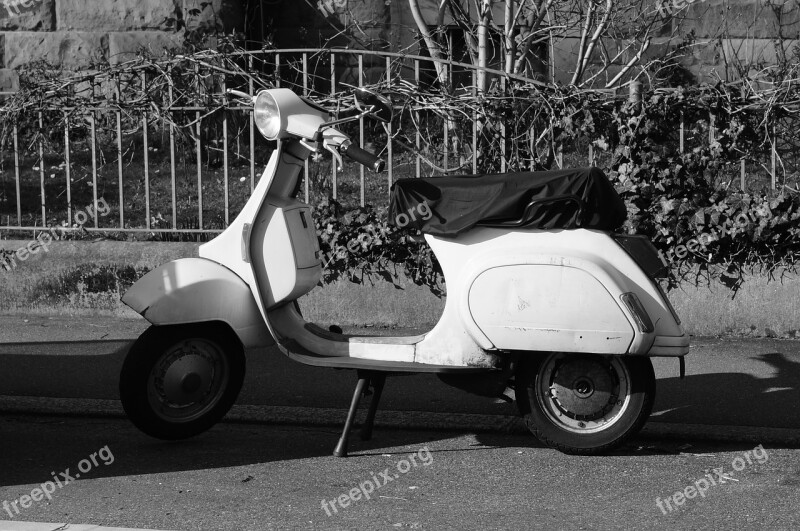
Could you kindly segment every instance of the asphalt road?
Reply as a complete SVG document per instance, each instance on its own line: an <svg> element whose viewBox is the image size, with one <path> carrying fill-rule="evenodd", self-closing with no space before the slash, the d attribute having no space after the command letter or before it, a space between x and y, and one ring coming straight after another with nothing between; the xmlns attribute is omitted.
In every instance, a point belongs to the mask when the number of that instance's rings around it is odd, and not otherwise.
<svg viewBox="0 0 800 531"><path fill-rule="evenodd" d="M0 503L8 501L10 513L0 505L0 530L15 529L15 521L64 522L175 530L352 529L788 529L800 527L800 450L796 444L768 444L754 453L761 427L800 428L800 345L799 341L694 339L686 380L678 380L675 360L656 360L658 397L652 418L663 426L690 424L755 427L753 442L713 443L685 436L674 440L641 435L608 457L573 457L542 447L529 434L380 428L371 442L356 441L347 460L330 457L341 427L294 421L291 425L260 422L222 423L195 439L168 444L142 435L125 418L81 416L80 409L65 416L0 412ZM75 329L43 320L11 332L0 325L0 343L10 334L23 343L0 344L0 395L36 396L59 405L59 398L117 399L117 375L132 336L144 329L139 322L75 321ZM248 375L238 403L336 412L347 406L355 379L353 372L306 367L290 361L272 348L248 354ZM434 375L389 379L382 404L382 412L440 412L514 415L515 406L469 395L440 383ZM16 513L13 503L64 473L77 479ZM699 497L697 490L707 478L716 478ZM721 484L715 468L728 478ZM48 341L55 336L69 341Z"/></svg>
<svg viewBox="0 0 800 531"><path fill-rule="evenodd" d="M12 502L65 472L74 477L82 466L82 476L14 515L14 520L84 523L143 528L189 530L355 529L797 529L800 524L800 450L766 446L753 452L754 444L711 444L689 441L671 443L635 440L609 457L571 457L539 446L531 436L411 431L386 431L346 460L328 456L338 434L336 429L236 424L221 424L198 438L177 443L158 442L141 434L122 419L36 417L0 414L0 501ZM13 521L5 512L0 523L0 529L13 529ZM722 484L713 469L718 469L726 480ZM97 452L96 467L87 459ZM330 502L336 500L336 513Z"/></svg>
<svg viewBox="0 0 800 531"><path fill-rule="evenodd" d="M678 379L678 362L671 359L656 359L657 399L651 419L661 422L784 428L800 428L800 341L788 340L695 338L687 362L687 377L683 380ZM92 342L47 342L0 345L0 395L116 399L119 369L129 346L128 341L101 340ZM354 372L309 367L290 361L275 348L249 351L246 381L238 403L256 405L347 408L355 381ZM514 415L516 406L472 395L442 384L434 374L389 378L381 404L381 410L420 411Z"/></svg>

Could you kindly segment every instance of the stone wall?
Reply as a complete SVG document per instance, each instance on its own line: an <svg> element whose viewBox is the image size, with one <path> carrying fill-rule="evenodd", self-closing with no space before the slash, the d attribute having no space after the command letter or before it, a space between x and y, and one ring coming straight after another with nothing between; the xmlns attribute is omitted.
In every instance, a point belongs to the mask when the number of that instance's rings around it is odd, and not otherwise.
<svg viewBox="0 0 800 531"><path fill-rule="evenodd" d="M68 69L81 69L100 59L114 63L130 59L142 46L157 54L167 48L181 46L185 31L210 26L221 26L225 31L242 30L243 20L242 0L0 0L0 91L14 90L18 85L19 72L32 60L43 59Z"/></svg>
<svg viewBox="0 0 800 531"><path fill-rule="evenodd" d="M12 90L17 86L19 73L31 60L44 59L70 69L84 68L96 60L121 61L131 58L141 46L157 54L166 48L181 45L185 31L220 24L225 31L244 30L244 0L0 0L0 91ZM647 56L658 57L690 35L696 40L683 65L699 82L735 76L734 62L754 65L770 64L800 41L800 0L647 0L648 9L661 10L664 24L653 40ZM345 27L353 26L361 39L370 42L372 48L413 51L416 30L406 0L325 0L303 4L265 2L261 9L269 8L276 33L297 38L307 34L308 40L296 44L315 46L310 37L324 33L322 24L318 29L312 22L323 23L326 16L345 18L337 22ZM569 81L569 72L575 63L579 35L569 35L555 45L554 63L558 81ZM422 0L423 13L432 21L436 0ZM359 25L348 24L346 17L362 17ZM295 15L305 8L301 21Z"/></svg>
<svg viewBox="0 0 800 531"><path fill-rule="evenodd" d="M646 0L640 3L627 0L615 0L619 6L627 3L638 8L626 11L630 18L628 31L636 32L641 24L638 9L645 9L654 14L660 12L658 25L654 29L653 39L645 58L661 57L688 38L695 40L682 64L697 82L736 78L741 67L757 70L763 65L774 64L783 53L790 55L793 48L800 40L800 0ZM569 83L577 58L577 51L580 40L579 25L575 25L575 33L555 43L554 57L556 81ZM405 2L392 1L391 36L395 46L405 47L412 45L414 23ZM433 0L420 0L421 8L426 20L435 20L439 1ZM495 20L503 20L503 5L499 2L493 10ZM605 42L610 54L621 42ZM610 76L617 74L619 67L609 69ZM623 37L626 30L624 21L620 21ZM631 56L623 56L620 61L623 65ZM499 52L494 55L499 60Z"/></svg>

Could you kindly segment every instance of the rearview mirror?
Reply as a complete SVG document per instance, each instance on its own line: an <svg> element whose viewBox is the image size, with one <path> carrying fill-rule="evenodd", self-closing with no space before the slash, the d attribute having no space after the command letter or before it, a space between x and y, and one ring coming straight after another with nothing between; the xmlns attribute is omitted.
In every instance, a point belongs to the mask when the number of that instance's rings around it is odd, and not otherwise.
<svg viewBox="0 0 800 531"><path fill-rule="evenodd" d="M357 109L362 112L369 112L369 115L381 122L387 123L391 121L393 114L392 102L387 98L364 88L358 88L355 92L355 99Z"/></svg>

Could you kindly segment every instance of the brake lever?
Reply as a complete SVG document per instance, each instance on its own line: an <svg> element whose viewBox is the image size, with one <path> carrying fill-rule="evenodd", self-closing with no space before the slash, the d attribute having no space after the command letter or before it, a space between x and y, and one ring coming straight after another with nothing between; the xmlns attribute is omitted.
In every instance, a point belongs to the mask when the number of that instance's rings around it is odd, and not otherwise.
<svg viewBox="0 0 800 531"><path fill-rule="evenodd" d="M336 129L331 127L320 132L322 144L327 151L331 152L337 164L338 171L343 171L343 160L341 154L342 147L346 149L350 143L350 139L345 135Z"/></svg>
<svg viewBox="0 0 800 531"><path fill-rule="evenodd" d="M339 151L338 146L329 141L331 140L327 138L323 140L323 147L332 154L335 161L338 172L343 170L343 160Z"/></svg>

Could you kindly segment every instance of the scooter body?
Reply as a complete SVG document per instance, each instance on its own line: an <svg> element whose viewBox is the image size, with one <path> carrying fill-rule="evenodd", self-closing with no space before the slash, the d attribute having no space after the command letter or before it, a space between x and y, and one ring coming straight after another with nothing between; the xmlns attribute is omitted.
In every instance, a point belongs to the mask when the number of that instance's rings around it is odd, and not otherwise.
<svg viewBox="0 0 800 531"><path fill-rule="evenodd" d="M296 301L318 285L323 271L312 208L295 197L304 162L321 145L335 154L352 154L361 162L370 164L374 161L351 145L345 135L333 128L327 112L283 89L270 90L268 108L277 108L280 121L272 129L280 141L254 191L240 214L220 236L200 247L199 257L175 261L152 271L131 287L122 300L158 328L216 323L228 329L226 341L238 342L238 349L275 345L294 359L308 364L360 370L359 386L382 384L384 375L393 372L431 372L472 375L491 374L514 378L529 390L528 405L520 407L528 422L561 422L556 418L566 414L567 443L553 436L552 430L532 431L547 443L573 453L595 453L617 444L642 425L652 404L652 383L647 383L637 416L615 434L586 444L574 444L583 433L603 435L632 399L616 400L614 393L637 394L633 372L652 382L652 371L647 356L685 356L690 344L677 316L655 278L664 268L651 244L643 239L583 228L544 229L521 226L475 226L457 236L424 235L440 263L447 288L447 301L439 322L427 333L410 337L353 336L325 330L303 319ZM185 375L198 371L204 389L216 367L201 355L176 375L172 397L186 395ZM128 376L157 380L152 363ZM548 404L535 396L543 384L553 400ZM558 398L553 393L554 382L565 389ZM161 396L150 401L163 402L170 393L161 389ZM590 373L588 381L575 375L576 370ZM610 361L630 357L640 361Z"/></svg>

